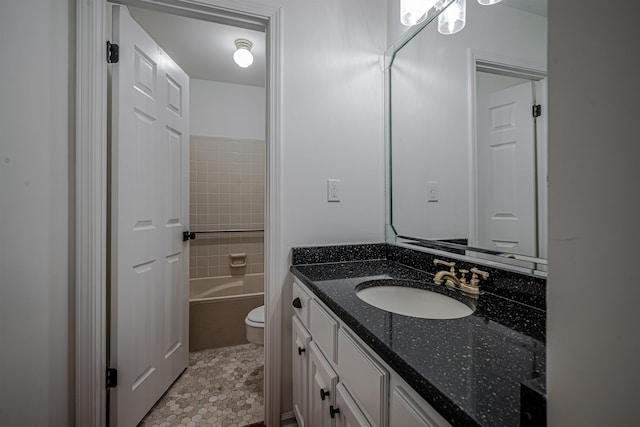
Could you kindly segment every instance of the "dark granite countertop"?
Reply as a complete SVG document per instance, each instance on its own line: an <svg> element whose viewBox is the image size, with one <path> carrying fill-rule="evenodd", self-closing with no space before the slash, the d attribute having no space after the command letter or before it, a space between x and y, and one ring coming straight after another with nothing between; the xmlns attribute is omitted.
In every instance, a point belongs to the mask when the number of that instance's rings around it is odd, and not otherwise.
<svg viewBox="0 0 640 427"><path fill-rule="evenodd" d="M545 311L486 291L475 300L445 287L432 284L433 275L391 259L384 254L368 254L365 260L316 259L305 256L296 258L294 251L294 264L290 270L302 282L430 404L454 426L521 426L520 401L521 383L544 385L544 381L532 381L545 375ZM447 294L475 307L474 314L463 318L446 320L421 319L395 314L375 308L356 297L355 288L365 282L376 279L396 279L421 282L424 288Z"/></svg>

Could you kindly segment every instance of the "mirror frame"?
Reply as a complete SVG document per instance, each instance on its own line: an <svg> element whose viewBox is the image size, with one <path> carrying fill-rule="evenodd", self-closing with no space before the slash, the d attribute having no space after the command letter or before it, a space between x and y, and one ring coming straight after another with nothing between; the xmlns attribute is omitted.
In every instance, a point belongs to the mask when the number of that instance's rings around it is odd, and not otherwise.
<svg viewBox="0 0 640 427"><path fill-rule="evenodd" d="M459 259L479 264L495 266L523 273L527 273L547 277L547 260L530 256L504 253L460 244L401 235L396 230L392 222L392 162L391 91L391 70L396 54L438 16L453 0L444 0L442 9L437 10L420 24L408 30L384 52L384 118L385 140L385 241L392 244ZM467 82L469 86L468 101L475 103L475 76L479 65L483 70L497 70L509 76L509 69L516 74L542 78L547 77L547 70L544 64L512 59L474 49L468 48L467 71ZM467 120L471 130L475 128L475 106L469 109ZM476 143L475 133L471 133L467 141L470 145ZM469 159L471 171L475 174L476 166L472 163L475 159ZM470 203L475 203L476 198L474 194L470 194ZM482 254L482 258L474 257L475 253Z"/></svg>

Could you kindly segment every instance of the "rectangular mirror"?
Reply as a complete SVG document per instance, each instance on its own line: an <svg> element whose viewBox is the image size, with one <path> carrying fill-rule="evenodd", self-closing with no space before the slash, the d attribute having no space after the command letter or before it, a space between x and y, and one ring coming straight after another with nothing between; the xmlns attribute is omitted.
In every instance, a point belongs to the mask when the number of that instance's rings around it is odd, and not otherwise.
<svg viewBox="0 0 640 427"><path fill-rule="evenodd" d="M547 19L546 0L504 0L490 6L481 5L477 0L466 0L466 22L461 31L446 35L439 33L438 17L427 19L420 28L413 28L387 55L387 138L388 142L387 209L387 240L426 246L463 255L535 270L546 270L547 246L547 121L546 97ZM446 8L440 18L448 14Z"/></svg>

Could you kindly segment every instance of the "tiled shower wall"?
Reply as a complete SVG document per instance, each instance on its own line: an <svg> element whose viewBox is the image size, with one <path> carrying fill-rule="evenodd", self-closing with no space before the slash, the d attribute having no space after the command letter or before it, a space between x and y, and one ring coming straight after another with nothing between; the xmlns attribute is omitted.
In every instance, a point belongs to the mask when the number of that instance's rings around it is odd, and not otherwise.
<svg viewBox="0 0 640 427"><path fill-rule="evenodd" d="M264 229L265 141L248 139L236 139L216 137L190 136L190 228L194 231L240 229ZM197 239L190 242L190 277L195 278L264 273L264 232L259 232L242 233L197 234ZM230 254L246 253L246 267L231 267ZM234 260L235 265L240 260Z"/></svg>

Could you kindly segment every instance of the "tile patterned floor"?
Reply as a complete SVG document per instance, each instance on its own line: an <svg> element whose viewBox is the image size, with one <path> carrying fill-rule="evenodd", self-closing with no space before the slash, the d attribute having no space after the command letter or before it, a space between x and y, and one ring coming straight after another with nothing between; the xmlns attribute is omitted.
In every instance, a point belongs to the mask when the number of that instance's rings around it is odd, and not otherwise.
<svg viewBox="0 0 640 427"><path fill-rule="evenodd" d="M262 421L264 417L263 376L263 347L251 343L238 346L204 350L190 354L189 366L185 371L145 417L138 427L211 427L215 426L234 427L246 426Z"/></svg>

